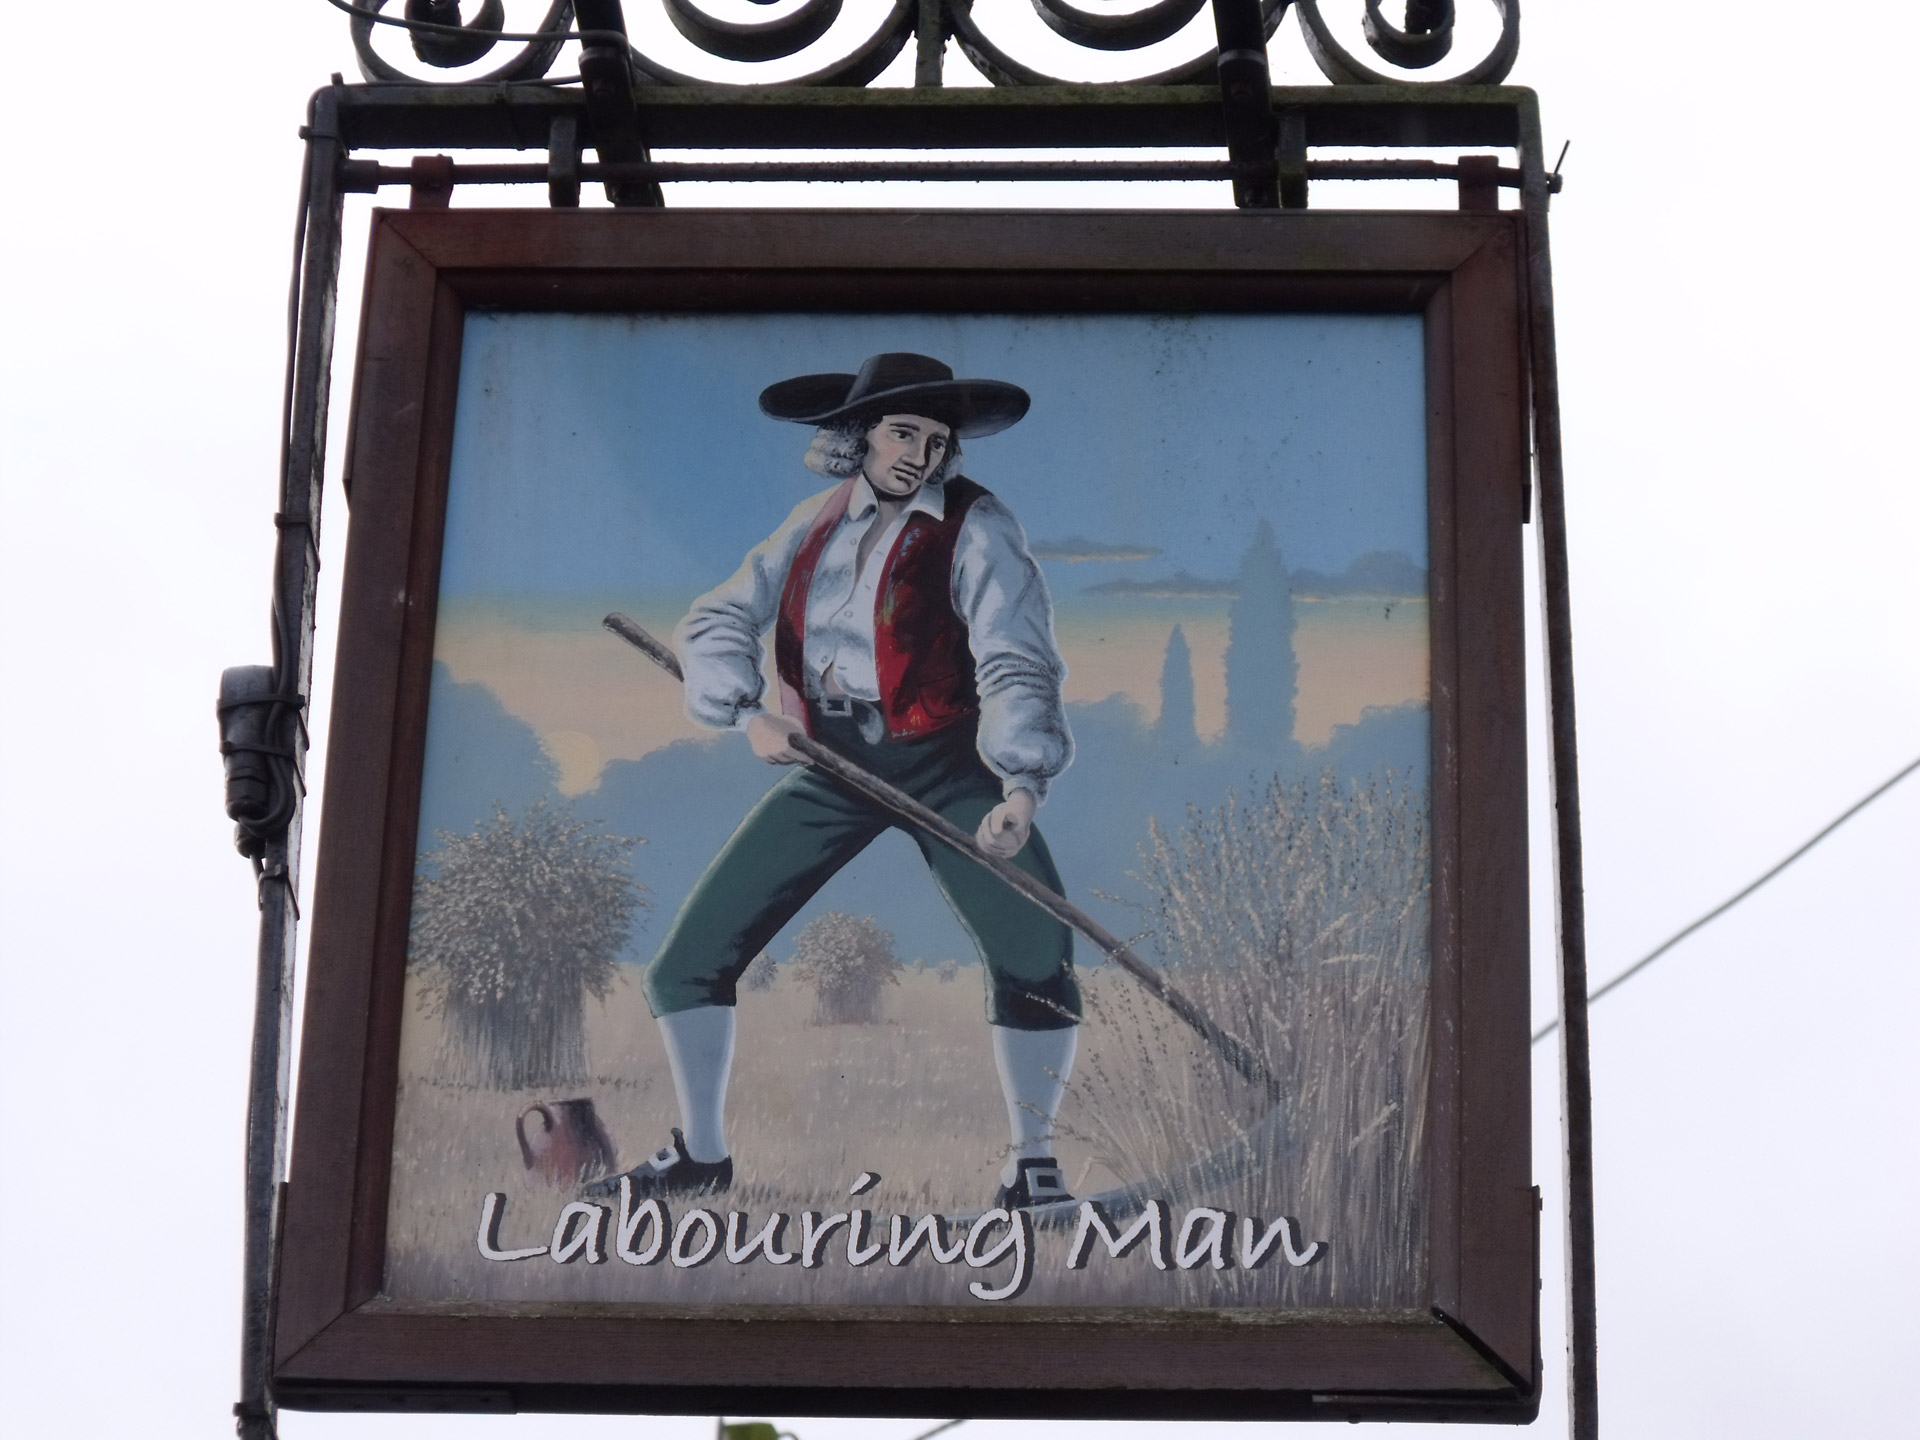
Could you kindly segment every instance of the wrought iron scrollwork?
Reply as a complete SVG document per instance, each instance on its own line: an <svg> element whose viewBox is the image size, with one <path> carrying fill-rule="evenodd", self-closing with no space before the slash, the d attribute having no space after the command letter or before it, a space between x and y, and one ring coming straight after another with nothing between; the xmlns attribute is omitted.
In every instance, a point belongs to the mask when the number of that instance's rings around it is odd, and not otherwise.
<svg viewBox="0 0 1920 1440"><path fill-rule="evenodd" d="M792 55L824 36L841 13L841 0L808 0L791 14L768 22L744 23L717 20L686 0L662 0L663 6L676 30L704 51L729 60L744 62L764 61Z"/></svg>
<svg viewBox="0 0 1920 1440"><path fill-rule="evenodd" d="M1404 30L1394 28L1383 16L1380 0L1367 0L1362 30L1370 48L1388 62L1409 69L1424 69L1436 65L1451 52L1455 8L1453 0L1407 0ZM1377 71L1358 59L1336 39L1320 10L1319 0L1296 0L1306 47L1321 70L1333 83L1350 85L1404 83L1400 78ZM1447 82L1462 85L1499 84L1512 71L1519 49L1519 0L1489 0L1501 18L1499 37L1484 59Z"/></svg>
<svg viewBox="0 0 1920 1440"><path fill-rule="evenodd" d="M1031 0L1041 19L1057 34L1080 47L1115 52L1141 49L1172 37L1206 10L1206 0L1162 0L1139 11L1115 15L1082 10L1058 0ZM972 65L997 86L1057 85L1069 82L1022 62L993 40L973 17L973 0L943 0L943 13L948 33ZM1140 85L1205 83L1214 79L1218 50L1210 48L1190 60L1155 74L1128 78L1125 83ZM1270 39L1283 19L1290 0L1262 0L1261 9L1264 33Z"/></svg>
<svg viewBox="0 0 1920 1440"><path fill-rule="evenodd" d="M790 58L827 35L840 13L842 0L811 0L786 16L762 23L721 22L698 9L690 0L659 0L676 30L705 53L727 60L762 63ZM786 86L867 86L896 59L914 34L918 6L915 0L896 0L879 24L850 52L807 74L777 82ZM633 45L630 53L635 73L642 81L671 86L711 86L721 82L689 76ZM772 0L753 0L764 5Z"/></svg>
<svg viewBox="0 0 1920 1440"><path fill-rule="evenodd" d="M481 61L505 40L502 0L484 0L471 22L459 21L459 0L406 0L403 11L414 55L425 64L446 70ZM496 69L462 83L504 83L536 81L547 76L572 30L573 0L555 0L522 50ZM351 9L350 31L361 73L370 82L415 82L422 78L405 72L378 54L372 45L372 32L389 0L356 0Z"/></svg>
<svg viewBox="0 0 1920 1440"><path fill-rule="evenodd" d="M1114 51L1136 49L1173 37L1204 10L1207 0L1160 0L1144 9L1120 14L1091 13L1053 0L1032 0L1035 9L1050 28L1072 43L1091 48Z"/></svg>
<svg viewBox="0 0 1920 1440"><path fill-rule="evenodd" d="M520 50L497 68L459 83L527 82L546 78L566 41L576 38L573 0L554 0L534 32L506 32L502 0L483 0L469 19L461 20L459 0L404 0L401 17L384 15L390 0L332 0L352 13L351 33L362 74L374 81L419 81L374 50L375 25L398 23L409 31L413 54L425 65L444 70L477 64L498 47L519 44ZM1003 87L1071 83L1011 54L974 17L974 0L895 0L875 26L842 54L805 75L778 80L782 85L861 86L871 83L899 56L920 27L922 3L936 7L942 45L949 38L990 83ZM751 66L786 60L843 30L843 0L810 0L774 19L751 22L724 20L701 8L697 0L631 0L631 4L658 3L675 30L698 50L719 59ZM1125 13L1086 9L1065 0L1030 0L1039 17L1052 32L1075 47L1109 53L1137 51L1173 39L1204 13L1209 0L1161 0ZM1455 0L1406 0L1401 26L1387 20L1381 0L1367 0L1361 34L1372 53L1403 71L1432 69L1453 51ZM1408 83L1408 77L1373 68L1336 37L1317 0L1260 0L1263 31L1270 40L1291 8L1297 9L1307 50L1328 79L1339 85ZM1486 0L1500 18L1500 34L1487 54L1447 84L1496 84L1505 78L1517 60L1520 0ZM670 87L729 83L687 75L629 41L634 74L643 82ZM1140 86L1211 81L1219 56L1212 47L1170 68L1124 82ZM915 83L940 83L923 64Z"/></svg>

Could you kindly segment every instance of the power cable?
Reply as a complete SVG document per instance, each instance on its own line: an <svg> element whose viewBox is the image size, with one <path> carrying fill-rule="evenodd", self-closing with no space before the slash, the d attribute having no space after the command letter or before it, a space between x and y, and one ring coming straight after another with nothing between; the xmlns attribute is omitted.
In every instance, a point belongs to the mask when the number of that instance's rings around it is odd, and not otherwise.
<svg viewBox="0 0 1920 1440"><path fill-rule="evenodd" d="M1787 856L1735 894L1681 929L1605 984L1588 994L1588 1004L1592 1004L1643 970L1680 942L1750 896L1784 871L1856 815L1920 767L1920 756L1916 758L1840 814ZM1559 1027L1560 1021L1557 1017L1532 1035L1532 1042L1537 1044Z"/></svg>

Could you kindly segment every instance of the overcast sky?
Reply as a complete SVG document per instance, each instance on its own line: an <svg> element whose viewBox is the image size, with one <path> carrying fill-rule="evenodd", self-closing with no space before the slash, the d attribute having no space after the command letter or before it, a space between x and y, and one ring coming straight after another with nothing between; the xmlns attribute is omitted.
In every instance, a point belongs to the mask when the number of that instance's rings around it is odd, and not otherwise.
<svg viewBox="0 0 1920 1440"><path fill-rule="evenodd" d="M10 1118L4 1150L4 1408L8 1435L221 1436L236 1392L241 1142L255 924L250 874L228 845L211 708L221 667L265 660L286 275L306 93L352 61L343 18L317 0L210 9L122 3L94 12L41 9L10 47L15 72L1 96L10 165L0 312L0 662L14 700L3 713L0 1054ZM1532 0L1516 81L1540 89L1549 140L1574 140L1554 226L1571 513L1591 955L1604 978L1742 884L1920 751L1915 382L1908 84L1878 63L1911 22L1898 3L1602 6ZM1770 888L1602 1003L1594 1015L1603 1416L1614 1436L1910 1435L1920 1231L1914 1224L1919 778L1887 797ZM705 1437L712 1420L290 1416L288 1437ZM1562 1431L1556 1068L1538 1050L1535 1172L1548 1192L1545 1435ZM368 201L349 209L338 395L345 397ZM805 1440L907 1440L923 1422L789 1421ZM1448 203L1444 189L1322 186L1315 205ZM885 203L1120 203L1086 189L1060 198L981 187ZM1550 1015L1552 919L1540 845L1535 1012ZM324 543L323 633L333 624L344 514L336 484ZM1120 1426L977 1424L962 1436L1113 1436ZM1290 19L1274 49L1281 78L1314 81ZM1227 1427L1131 1426L1183 1440ZM1220 205L1218 191L1199 189L1153 202ZM1359 0L1326 8L1356 35ZM670 203L716 203L707 186Z"/></svg>

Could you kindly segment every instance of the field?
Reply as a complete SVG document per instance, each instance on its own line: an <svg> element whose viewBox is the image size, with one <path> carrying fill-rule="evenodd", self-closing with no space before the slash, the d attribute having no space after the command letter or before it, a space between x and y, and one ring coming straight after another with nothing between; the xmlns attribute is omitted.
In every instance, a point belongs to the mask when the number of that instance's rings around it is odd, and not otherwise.
<svg viewBox="0 0 1920 1440"><path fill-rule="evenodd" d="M1059 1158L1076 1196L1102 1196L1118 1227L1153 1199L1164 1203L1167 1252L1194 1207L1212 1209L1223 1236L1224 1264L1154 1267L1145 1245L1118 1259L1097 1245L1083 1269L1066 1268L1070 1228L1041 1228L1019 1304L1400 1308L1417 1301L1425 1243L1422 1175L1426 1050L1426 843L1420 804L1394 790L1277 789L1256 803L1199 816L1143 858L1143 875L1163 902L1149 921L1163 946L1178 946L1175 980L1270 1059L1290 1094L1273 1108L1121 972L1081 955L1088 1009L1075 1076L1060 1118ZM935 1263L924 1247L906 1263L847 1264L844 1226L811 1268L754 1261L693 1266L486 1261L475 1246L482 1201L492 1191L506 1196L499 1247L546 1245L571 1191L537 1182L522 1166L513 1119L532 1102L590 1094L628 1167L665 1142L676 1115L671 1080L655 1026L630 976L588 1014L589 1083L560 1092L500 1092L437 1080L438 1022L408 1007L390 1214L387 1292L397 1300L976 1306L969 1282L1002 1282L1013 1259L988 1267ZM777 1213L789 1216L784 1245L796 1249L802 1214L869 1210L874 1234L884 1243L890 1217L973 1216L992 1203L1006 1134L976 966L945 973L910 967L886 994L881 1024L813 1024L814 995L783 969L769 989L740 992L739 1046L727 1113L737 1184L710 1207L721 1228L739 1210L745 1240ZM1295 1218L1298 1247L1322 1242L1314 1262L1296 1266L1276 1247L1257 1270L1237 1263L1241 1216L1258 1220L1257 1235L1282 1215ZM864 1171L881 1178L855 1200L848 1191Z"/></svg>

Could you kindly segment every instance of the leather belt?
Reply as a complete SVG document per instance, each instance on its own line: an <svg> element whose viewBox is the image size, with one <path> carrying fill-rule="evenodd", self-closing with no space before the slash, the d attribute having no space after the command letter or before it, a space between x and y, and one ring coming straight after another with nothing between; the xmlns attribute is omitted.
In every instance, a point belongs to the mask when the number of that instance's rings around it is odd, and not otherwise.
<svg viewBox="0 0 1920 1440"><path fill-rule="evenodd" d="M876 745L886 738L887 728L881 711L875 703L845 695L812 697L809 702L816 714L825 717L855 720L864 741Z"/></svg>

